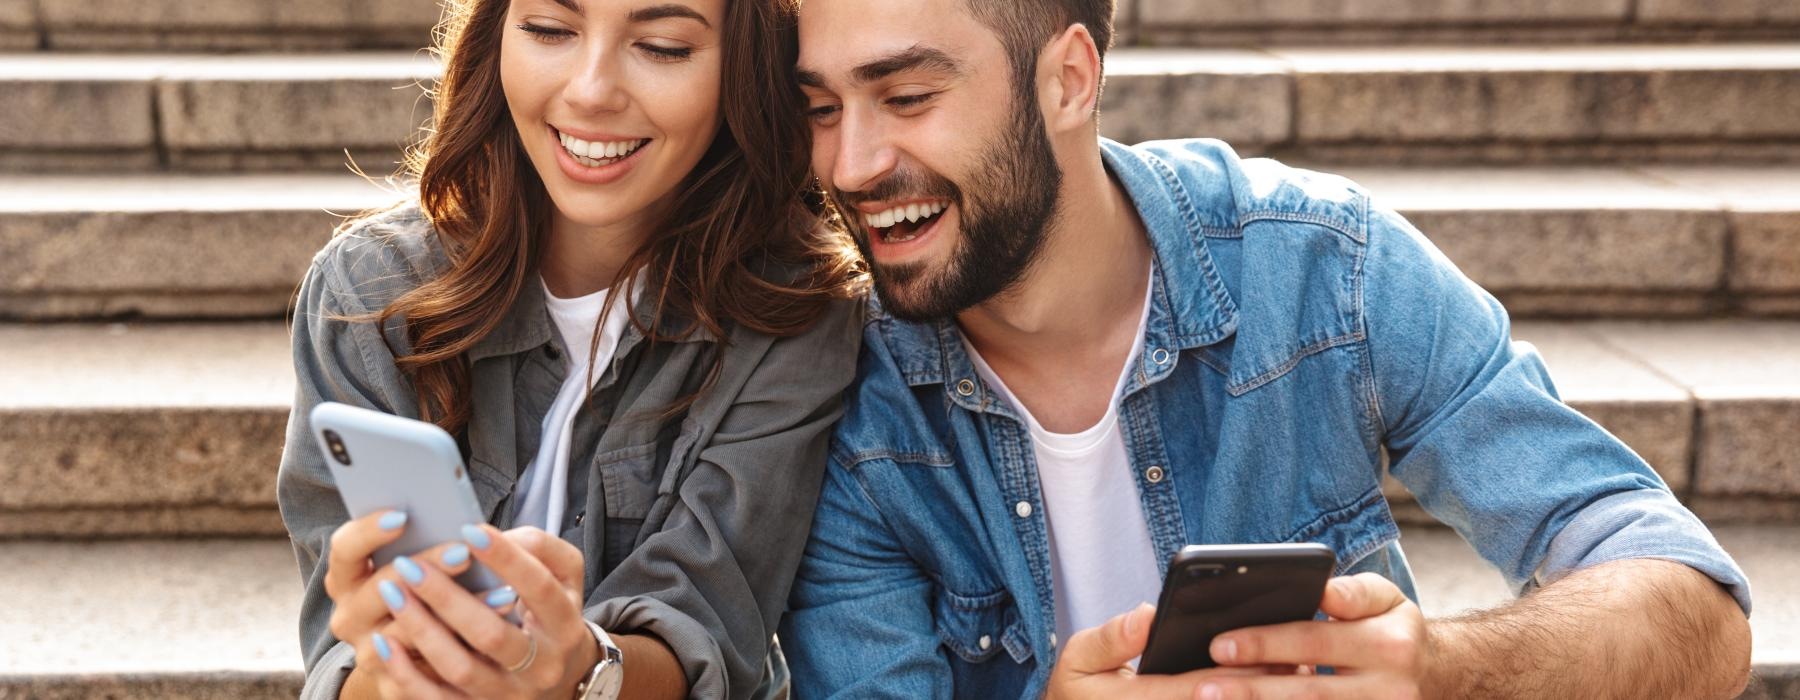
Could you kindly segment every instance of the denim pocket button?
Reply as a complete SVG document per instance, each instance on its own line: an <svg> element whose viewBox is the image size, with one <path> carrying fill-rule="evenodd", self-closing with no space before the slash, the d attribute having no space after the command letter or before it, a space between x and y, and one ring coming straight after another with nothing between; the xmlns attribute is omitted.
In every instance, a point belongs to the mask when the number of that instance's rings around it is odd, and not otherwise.
<svg viewBox="0 0 1800 700"><path fill-rule="evenodd" d="M975 385L970 379L963 379L958 382L956 386L957 392L963 396L970 396L974 393Z"/></svg>
<svg viewBox="0 0 1800 700"><path fill-rule="evenodd" d="M1166 364L1170 356L1168 350L1161 348L1156 348L1151 354L1152 359L1157 365Z"/></svg>
<svg viewBox="0 0 1800 700"><path fill-rule="evenodd" d="M1145 477L1148 482L1153 484L1161 482L1165 476L1165 472L1163 468L1159 466L1152 466L1145 470Z"/></svg>

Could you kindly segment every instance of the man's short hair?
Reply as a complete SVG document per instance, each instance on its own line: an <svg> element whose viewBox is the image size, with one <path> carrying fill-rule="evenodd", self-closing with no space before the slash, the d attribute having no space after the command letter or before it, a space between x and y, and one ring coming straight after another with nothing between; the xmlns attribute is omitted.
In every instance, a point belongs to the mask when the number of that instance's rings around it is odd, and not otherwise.
<svg viewBox="0 0 1800 700"><path fill-rule="evenodd" d="M1033 96L1036 61L1041 50L1051 38L1076 23L1084 24L1093 38L1102 61L1113 40L1113 18L1116 0L965 0L975 16L998 34L1012 67L1015 92L1022 97Z"/></svg>

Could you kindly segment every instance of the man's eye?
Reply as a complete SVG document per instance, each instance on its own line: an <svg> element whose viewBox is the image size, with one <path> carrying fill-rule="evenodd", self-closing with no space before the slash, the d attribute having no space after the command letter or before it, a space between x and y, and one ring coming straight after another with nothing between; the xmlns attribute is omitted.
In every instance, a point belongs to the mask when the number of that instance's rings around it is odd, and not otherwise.
<svg viewBox="0 0 1800 700"><path fill-rule="evenodd" d="M890 106L903 108L919 106L927 102L939 93L922 93L924 94L898 96L890 98L886 101Z"/></svg>
<svg viewBox="0 0 1800 700"><path fill-rule="evenodd" d="M836 105L824 105L822 106L814 107L807 110L806 115L808 118L816 122L823 122L828 120L840 111L840 107Z"/></svg>

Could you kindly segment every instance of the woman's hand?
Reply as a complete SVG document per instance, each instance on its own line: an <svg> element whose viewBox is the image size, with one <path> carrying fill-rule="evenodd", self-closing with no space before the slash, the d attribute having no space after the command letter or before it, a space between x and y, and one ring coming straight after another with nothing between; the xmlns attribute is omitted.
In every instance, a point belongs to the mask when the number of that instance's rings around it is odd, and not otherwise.
<svg viewBox="0 0 1800 700"><path fill-rule="evenodd" d="M356 649L359 672L373 675L372 681L379 684L383 668L377 661L383 641L378 643L378 630L391 621L390 613L381 596L382 582L392 585L402 577L392 564L376 570L371 561L374 551L397 540L405 530L407 515L400 511L385 511L349 521L338 527L330 539L324 588L335 605L328 626L335 637L352 645ZM425 555L436 557L451 544L427 550Z"/></svg>
<svg viewBox="0 0 1800 700"><path fill-rule="evenodd" d="M389 593L392 621L383 634L386 649L380 658L387 671L379 685L383 696L431 698L568 698L599 659L599 649L581 614L583 563L581 550L537 528L522 528L502 533L488 525L463 530L467 545L444 548L434 557L395 560L401 579ZM469 567L472 556L510 586L480 597L461 588L452 578ZM501 615L515 603L525 611L523 627L514 626Z"/></svg>

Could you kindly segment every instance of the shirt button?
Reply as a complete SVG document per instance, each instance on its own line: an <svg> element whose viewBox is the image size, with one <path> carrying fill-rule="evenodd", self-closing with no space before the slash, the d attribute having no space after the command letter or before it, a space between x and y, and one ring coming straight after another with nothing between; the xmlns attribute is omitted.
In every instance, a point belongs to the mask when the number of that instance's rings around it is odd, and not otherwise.
<svg viewBox="0 0 1800 700"><path fill-rule="evenodd" d="M1057 645L1058 641L1055 633L1051 633L1049 640L1050 646L1054 649Z"/></svg>
<svg viewBox="0 0 1800 700"><path fill-rule="evenodd" d="M1015 512L1019 518L1027 518L1031 516L1032 512L1032 508L1031 504L1025 501L1019 501L1015 507Z"/></svg>
<svg viewBox="0 0 1800 700"><path fill-rule="evenodd" d="M963 396L970 396L974 393L975 387L974 383L968 379L963 379L958 382L956 386L957 392Z"/></svg>
<svg viewBox="0 0 1800 700"><path fill-rule="evenodd" d="M992 643L991 637L988 635L982 635L978 641L978 646L981 650L986 651L991 647Z"/></svg>
<svg viewBox="0 0 1800 700"><path fill-rule="evenodd" d="M574 524L577 525L581 525L585 517L585 513L575 515Z"/></svg>
<svg viewBox="0 0 1800 700"><path fill-rule="evenodd" d="M544 349L544 353L549 359L554 360L559 359L560 354L556 347L552 345L547 345Z"/></svg>
<svg viewBox="0 0 1800 700"><path fill-rule="evenodd" d="M1152 466L1145 470L1145 478L1152 484L1161 482L1165 475L1164 469L1159 466Z"/></svg>
<svg viewBox="0 0 1800 700"><path fill-rule="evenodd" d="M1158 348L1153 351L1151 355L1154 362L1159 365L1166 364L1170 356L1168 350L1162 348Z"/></svg>

